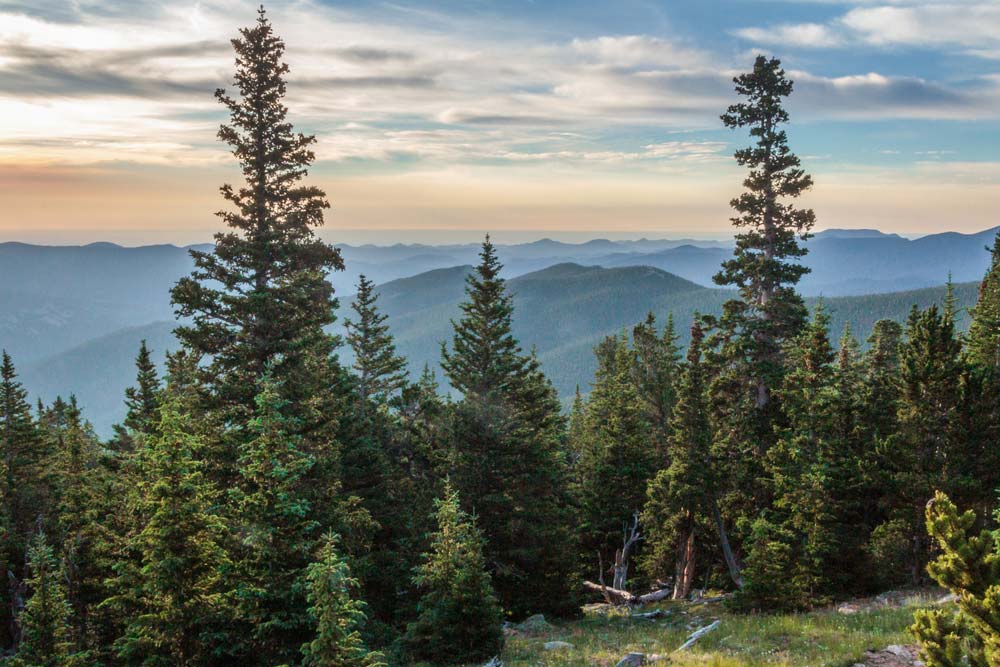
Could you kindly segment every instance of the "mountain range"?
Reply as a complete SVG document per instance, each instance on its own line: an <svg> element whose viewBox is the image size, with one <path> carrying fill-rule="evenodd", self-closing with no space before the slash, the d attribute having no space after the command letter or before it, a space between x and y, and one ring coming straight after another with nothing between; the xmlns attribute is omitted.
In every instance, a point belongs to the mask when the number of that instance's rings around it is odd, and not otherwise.
<svg viewBox="0 0 1000 667"><path fill-rule="evenodd" d="M101 434L122 416L121 395L133 376L132 357L144 337L160 357L173 346L174 315L169 300L169 288L193 267L188 249L169 245L128 248L102 242L85 246L42 246L0 243L0 345L13 355L28 388L45 400L75 392ZM716 313L732 293L712 286L711 277L733 250L720 242L683 240L592 241L576 244L545 240L498 247L515 301L515 333L527 349L535 348L545 369L564 398L578 385L586 392L594 367L592 347L604 336L629 328L653 311L660 319L673 312L683 343L693 312ZM823 294L836 333L848 322L861 340L880 317L903 319L911 306L941 302L949 273L956 282L956 296L963 307L975 302L976 283L988 267L989 255L983 248L995 237L996 229L973 234L941 233L913 240L872 230L827 230L810 239L805 263L812 269L800 286L812 301ZM478 245L398 245L340 246L348 269L330 276L342 300L339 316L345 317L356 277L363 272L379 284L380 306L388 314L399 348L416 372L426 363L435 366L464 292L464 278L477 258Z"/></svg>

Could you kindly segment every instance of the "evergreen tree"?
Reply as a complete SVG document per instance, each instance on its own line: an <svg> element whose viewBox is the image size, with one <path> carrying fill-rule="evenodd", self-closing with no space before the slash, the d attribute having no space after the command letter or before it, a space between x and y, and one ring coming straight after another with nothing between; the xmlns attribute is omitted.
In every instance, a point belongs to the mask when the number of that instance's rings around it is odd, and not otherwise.
<svg viewBox="0 0 1000 667"><path fill-rule="evenodd" d="M907 522L912 540L909 564L912 583L919 583L930 546L921 527L924 505L936 490L950 491L967 487L968 462L963 447L966 439L958 420L961 398L962 363L960 357L961 345L956 337L953 320L933 305L923 311L913 308L907 325L905 342L900 350L900 406L898 414L898 432L889 438L883 446L884 456L890 465L892 516Z"/></svg>
<svg viewBox="0 0 1000 667"><path fill-rule="evenodd" d="M492 588L483 553L483 539L472 518L461 510L458 494L447 485L444 496L437 504L437 530L432 537L431 548L415 575L414 582L422 592L418 608L419 618L409 625L404 640L409 656L416 661L424 661L437 665L461 664L484 661L499 653L503 645L501 626L502 615Z"/></svg>
<svg viewBox="0 0 1000 667"><path fill-rule="evenodd" d="M443 367L452 387L463 395L450 411L447 455L443 462L464 502L475 509L486 540L486 555L502 605L514 615L563 609L572 604L568 576L572 555L568 528L565 462L560 448L564 425L555 393L533 356L524 355L511 333L512 302L500 275L501 267L494 248L487 237L480 254L481 262L467 280L461 320L454 322L452 349L443 348Z"/></svg>
<svg viewBox="0 0 1000 667"><path fill-rule="evenodd" d="M357 293L352 305L357 318L344 322L348 333L346 338L354 353L353 367L357 374L358 388L362 405L372 399L378 404L383 404L406 384L406 360L396 354L395 345L387 323L387 315L379 312L376 304L378 295L374 290L374 283L361 274L357 288Z"/></svg>
<svg viewBox="0 0 1000 667"><path fill-rule="evenodd" d="M24 563L27 539L38 516L45 513L46 498L49 491L43 472L45 457L44 445L27 400L27 392L20 383L11 357L4 350L0 364L0 469L4 473L0 483L0 498L2 515L0 523L4 531L4 539L0 545L0 561L4 566L3 574L10 572L14 579L0 586L0 647L12 646L16 635L16 631L11 592L26 575L18 565Z"/></svg>
<svg viewBox="0 0 1000 667"><path fill-rule="evenodd" d="M747 557L746 586L740 593L740 605L756 608L774 606L787 608L806 607L817 601L822 601L832 593L827 566L839 546L840 499L835 486L842 443L835 439L835 354L828 337L829 318L820 306L809 324L791 344L788 354L789 368L779 395L788 413L789 424L769 453L765 465L773 490L773 507L754 523L754 534L762 539L752 539ZM779 557L778 563L764 562Z"/></svg>
<svg viewBox="0 0 1000 667"><path fill-rule="evenodd" d="M130 595L134 597L135 613L117 644L118 657L127 664L164 665L191 667L220 664L219 653L228 652L232 647L219 646L216 634L231 602L226 596L223 574L230 564L224 547L227 531L224 521L217 513L219 492L205 476L200 458L203 447L177 402L171 399L162 407L156 435L144 441L142 453L143 478L137 490L137 514L143 518L143 526L134 536L126 557L136 554L142 559Z"/></svg>
<svg viewBox="0 0 1000 667"><path fill-rule="evenodd" d="M677 377L679 370L680 356L672 313L668 317L661 336L657 332L656 321L653 313L648 313L646 320L633 328L632 338L635 355L635 366L636 382L642 402L647 406L649 421L653 429L662 457L675 399Z"/></svg>
<svg viewBox="0 0 1000 667"><path fill-rule="evenodd" d="M648 485L646 504L641 518L647 534L644 568L651 578L664 577L669 572L674 580L673 599L682 599L690 595L697 566L698 544L705 537L698 537L697 532L714 521L714 509L717 505L711 448L712 433L706 395L707 371L703 365L702 352L704 332L697 318L691 329L691 340L677 386L677 401L672 414L667 445L668 459L660 464L667 464Z"/></svg>
<svg viewBox="0 0 1000 667"><path fill-rule="evenodd" d="M308 586L307 598L310 605L309 612L316 626L316 638L302 646L303 667L383 667L380 654L371 652L366 649L359 630L365 621L364 604L351 598L351 589L358 587L358 582L352 578L346 561L337 551L339 537L332 533L325 538L317 559L307 567L306 578Z"/></svg>
<svg viewBox="0 0 1000 667"><path fill-rule="evenodd" d="M254 412L257 381L267 372L282 381L282 393L305 421L299 426L305 431L331 419L315 403L328 392L330 356L336 341L322 329L333 322L336 303L325 272L344 268L339 252L316 237L313 230L323 223L323 212L329 205L320 188L300 184L314 158L311 148L316 138L293 132L285 104L287 66L282 60L285 47L261 8L256 25L240 30L240 37L231 41L237 55L234 83L240 95L233 98L220 88L215 96L230 112L231 123L222 125L217 136L230 146L240 166L245 183L240 188L225 184L220 191L233 208L218 214L233 231L216 234L214 252L191 251L197 269L173 288L172 298L179 315L192 320L175 331L184 345L210 361L203 374L213 389L214 399L231 420L247 419Z"/></svg>
<svg viewBox="0 0 1000 667"><path fill-rule="evenodd" d="M160 400L161 385L157 369L145 340L142 340L135 362L137 373L135 385L125 390L125 403L127 411L122 427L117 427L119 448L128 453L135 447L134 439L135 435L150 435L159 419L158 411Z"/></svg>
<svg viewBox="0 0 1000 667"><path fill-rule="evenodd" d="M454 333L451 350L442 342L442 367L452 387L465 397L497 397L504 398L517 389L525 374L528 361L511 332L513 309L512 296L507 293L504 279L500 277L502 266L488 235L479 254L480 262L466 280L466 300L460 306L463 315L458 322L453 322Z"/></svg>
<svg viewBox="0 0 1000 667"><path fill-rule="evenodd" d="M656 470L655 451L649 446L652 432L645 410L632 376L635 358L624 334L616 339L614 353L600 360L588 406L585 421L587 431L586 444L576 468L580 509L578 515L583 561L593 563L595 552L599 553L601 562L608 564L615 562L615 553L621 543L623 527L644 504L646 485Z"/></svg>
<svg viewBox="0 0 1000 667"><path fill-rule="evenodd" d="M26 582L31 594L18 620L21 627L21 639L11 667L70 667L78 663L72 649L70 625L72 611L62 584L62 572L57 560L41 532L32 539L28 554L28 567L29 575Z"/></svg>
<svg viewBox="0 0 1000 667"><path fill-rule="evenodd" d="M991 667L1000 664L1000 540L996 533L984 530L975 535L976 515L971 510L961 514L947 496L939 491L926 506L926 523L928 532L940 548L940 555L928 565L928 571L937 583L947 588L957 597L958 613L954 615L939 609L918 611L911 629L921 644L921 656L929 667Z"/></svg>
<svg viewBox="0 0 1000 667"><path fill-rule="evenodd" d="M969 358L974 364L994 369L1000 368L1000 233L999 231L993 245L986 249L992 254L990 267L980 284L977 305L971 310L972 318L966 341L966 347Z"/></svg>
<svg viewBox="0 0 1000 667"><path fill-rule="evenodd" d="M790 119L781 101L792 92L793 84L785 75L779 60L758 55L752 71L734 78L737 93L746 97L746 101L730 106L721 119L728 128L748 128L756 143L735 153L736 162L750 170L744 184L746 191L730 203L738 215L732 219L733 224L746 230L737 235L734 258L723 263L716 284L737 286L740 294L739 324L746 349L757 408L769 403L771 392L780 384L783 343L798 334L806 315L804 305L794 286L808 269L793 261L807 253L797 240L806 238L816 219L812 210L796 208L785 200L796 198L811 187L813 179L801 169L799 158L788 149L786 132L779 127Z"/></svg>
<svg viewBox="0 0 1000 667"><path fill-rule="evenodd" d="M249 424L251 438L241 446L238 459L239 485L235 495L243 549L239 563L239 582L237 592L242 617L251 627L250 652L262 664L280 664L294 661L311 633L312 624L308 611L305 573L321 535L307 485L315 459L305 450L294 419L284 415L286 404L277 381L266 375L259 386L257 416Z"/></svg>

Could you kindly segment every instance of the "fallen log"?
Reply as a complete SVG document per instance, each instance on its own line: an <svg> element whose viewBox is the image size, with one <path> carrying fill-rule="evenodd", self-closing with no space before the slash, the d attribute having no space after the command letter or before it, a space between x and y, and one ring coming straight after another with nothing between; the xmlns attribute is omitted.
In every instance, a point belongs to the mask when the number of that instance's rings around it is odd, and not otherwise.
<svg viewBox="0 0 1000 667"><path fill-rule="evenodd" d="M685 650L694 644L698 639L719 627L721 621L717 620L710 624L699 629L692 633L687 639L675 652L677 652Z"/></svg>
<svg viewBox="0 0 1000 667"><path fill-rule="evenodd" d="M620 605L637 606L649 604L671 598L672 593L672 589L662 589L638 596L628 591L609 587L604 585L588 581L583 581L584 588L590 591L600 593L609 604Z"/></svg>

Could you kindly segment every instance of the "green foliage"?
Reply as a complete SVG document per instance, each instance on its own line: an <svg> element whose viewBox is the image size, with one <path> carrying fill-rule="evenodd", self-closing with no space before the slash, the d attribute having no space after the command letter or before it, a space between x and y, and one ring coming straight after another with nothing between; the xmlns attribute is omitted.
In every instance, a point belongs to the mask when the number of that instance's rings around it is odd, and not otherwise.
<svg viewBox="0 0 1000 667"><path fill-rule="evenodd" d="M901 519L894 519L881 524L872 531L867 549L878 585L886 589L903 585L911 579L908 566L912 557L912 547L911 528L908 522Z"/></svg>
<svg viewBox="0 0 1000 667"><path fill-rule="evenodd" d="M492 588L483 553L483 539L472 518L461 510L457 492L446 486L444 497L438 502L436 531L432 537L431 548L415 575L414 582L421 591L418 619L409 625L404 640L409 655L416 661L423 661L438 665L456 665L487 660L498 653L504 644L501 626L502 615Z"/></svg>
<svg viewBox="0 0 1000 667"><path fill-rule="evenodd" d="M967 352L973 363L986 367L996 369L1000 366L1000 231L992 246L987 248L991 255L991 266L980 284L977 303L972 310L972 319L967 338Z"/></svg>
<svg viewBox="0 0 1000 667"><path fill-rule="evenodd" d="M745 230L737 234L734 257L724 263L715 278L716 284L736 286L739 290L743 308L731 311L738 319L755 386L757 407L764 406L780 380L782 360L781 345L798 333L806 314L804 304L793 287L808 270L794 260L806 254L798 239L806 239L816 217L812 210L796 208L784 200L797 198L812 186L812 178L801 169L799 158L788 149L786 132L779 128L790 119L781 102L794 89L777 59L758 55L752 71L734 78L737 93L745 97L746 101L731 105L721 119L728 128L748 128L755 144L734 153L737 163L750 169L744 184L747 190L730 203L737 213L732 224Z"/></svg>
<svg viewBox="0 0 1000 667"><path fill-rule="evenodd" d="M189 666L217 664L215 635L232 602L226 593L224 573L231 564L225 550L228 528L216 511L220 493L205 476L201 459L203 444L193 432L188 418L174 401L169 401L162 407L156 435L144 440L145 446L141 453L143 474L136 493L136 513L145 523L126 553L136 553L142 560L130 593L135 612L117 646L119 658L127 664ZM119 571L131 574L127 567Z"/></svg>
<svg viewBox="0 0 1000 667"><path fill-rule="evenodd" d="M70 624L72 612L62 581L64 573L42 533L36 533L28 550L28 576L26 583L31 593L18 620L22 634L16 654L11 663L12 667L72 667L80 663L73 653Z"/></svg>
<svg viewBox="0 0 1000 667"><path fill-rule="evenodd" d="M583 558L594 566L595 552L600 552L603 563L613 563L615 551L621 544L623 527L644 504L646 485L657 469L656 452L650 445L652 430L633 377L635 357L624 335L606 342L607 352L601 360L586 412L586 436L575 471L577 485L579 530Z"/></svg>
<svg viewBox="0 0 1000 667"><path fill-rule="evenodd" d="M541 371L536 358L523 354L511 333L512 308L495 251L488 238L482 246L481 263L468 278L462 319L455 323L451 351L443 347L442 363L451 385L463 395L449 412L447 452L440 463L468 507L474 507L486 540L485 553L501 603L516 617L540 611L564 610L572 604L568 574L572 564L567 507L567 479L561 439L564 426L555 392Z"/></svg>
<svg viewBox="0 0 1000 667"><path fill-rule="evenodd" d="M928 565L928 571L933 579L957 596L959 616L950 618L940 613L925 614L917 617L913 631L921 643L923 657L931 667L950 667L961 664L1000 666L1000 539L996 533L984 530L975 533L976 514L970 510L960 515L956 507L944 493L938 491L926 507L926 528L940 550L940 555Z"/></svg>
<svg viewBox="0 0 1000 667"><path fill-rule="evenodd" d="M220 191L232 208L218 214L232 231L217 233L213 252L191 251L196 271L176 284L171 294L179 316L192 319L175 330L183 344L211 361L204 372L222 407L245 419L253 412L257 381L267 371L286 382L281 389L303 415L310 415L315 398L321 395L335 341L322 329L333 322L336 303L325 272L344 268L339 252L316 237L313 230L323 223L323 212L329 205L321 189L301 183L315 157L311 149L316 137L294 133L284 104L288 66L282 61L285 44L275 33L262 8L255 26L244 28L232 43L236 53L234 84L240 94L233 98L220 88L215 96L230 113L230 123L221 126L217 137L229 145L246 183L238 188L225 184Z"/></svg>
<svg viewBox="0 0 1000 667"><path fill-rule="evenodd" d="M376 304L378 295L374 290L374 284L363 275L359 279L355 300L351 303L357 318L344 322L348 332L346 339L354 354L353 367L357 375L358 389L362 405L371 399L377 404L383 404L406 384L406 360L396 354L395 345L387 323L387 315L379 312Z"/></svg>
<svg viewBox="0 0 1000 667"><path fill-rule="evenodd" d="M317 558L306 570L307 594L310 615L316 626L316 638L302 646L303 667L380 667L384 665L379 654L367 650L361 637L359 629L365 621L364 604L351 598L351 589L357 587L358 582L352 578L346 560L338 552L339 537L333 533L325 537Z"/></svg>

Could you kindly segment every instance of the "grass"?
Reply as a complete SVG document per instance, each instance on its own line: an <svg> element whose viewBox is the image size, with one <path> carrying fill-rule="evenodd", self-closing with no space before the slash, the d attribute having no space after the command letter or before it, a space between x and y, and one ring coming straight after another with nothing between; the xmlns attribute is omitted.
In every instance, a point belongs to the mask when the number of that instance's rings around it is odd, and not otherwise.
<svg viewBox="0 0 1000 667"><path fill-rule="evenodd" d="M649 654L669 654L682 644L692 631L717 619L721 620L720 627L699 640L690 651L671 655L670 660L659 663L680 667L752 667L775 666L800 667L848 667L858 662L867 649L881 649L892 644L912 644L913 640L907 631L916 609L928 599L917 596L896 607L877 607L851 615L840 614L834 609L787 615L739 615L727 613L720 605L665 604L661 607L668 615L656 620L634 619L621 614L588 614L581 620L554 626L549 632L531 637L517 636L509 638L502 658L507 667L613 667L623 655L633 651ZM572 643L573 649L545 651L542 644L557 640Z"/></svg>

